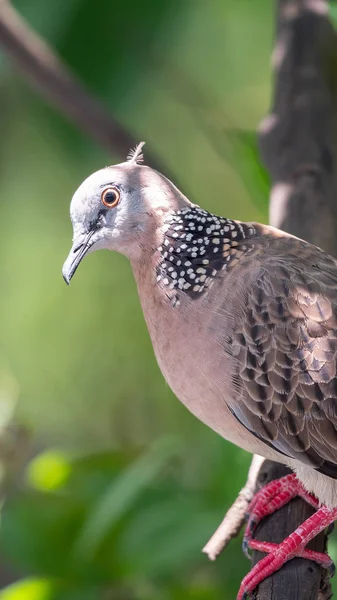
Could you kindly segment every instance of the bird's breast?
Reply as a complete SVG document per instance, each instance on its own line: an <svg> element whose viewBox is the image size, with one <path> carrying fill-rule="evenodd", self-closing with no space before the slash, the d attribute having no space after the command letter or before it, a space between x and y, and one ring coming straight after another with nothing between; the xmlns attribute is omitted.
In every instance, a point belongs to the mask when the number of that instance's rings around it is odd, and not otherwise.
<svg viewBox="0 0 337 600"><path fill-rule="evenodd" d="M234 325L233 320L228 318L223 308L215 307L212 301L212 310L208 304L207 295L197 300L191 300L181 297L178 304L173 303L169 298L164 299L159 291L150 294L138 286L143 311L159 366L167 382L179 400L199 419L223 437L250 452L261 454L261 442L241 425L229 409L227 402L235 392L232 381L234 365L233 359L226 347L226 340L230 338ZM274 459L278 455L267 447L263 454ZM226 291L222 290L222 305ZM232 303L234 299L228 298L227 302Z"/></svg>

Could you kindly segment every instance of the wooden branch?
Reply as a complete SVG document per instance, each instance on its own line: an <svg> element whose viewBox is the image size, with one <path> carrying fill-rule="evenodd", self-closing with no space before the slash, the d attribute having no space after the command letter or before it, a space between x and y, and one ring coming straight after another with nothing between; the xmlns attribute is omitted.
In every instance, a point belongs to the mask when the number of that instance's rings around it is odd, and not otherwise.
<svg viewBox="0 0 337 600"><path fill-rule="evenodd" d="M256 600L314 600L328 600L331 596L331 589L329 580L326 573L321 571L320 567L315 563L301 558L297 558L288 562L277 572L262 582L258 588ZM281 542L315 511L305 503L302 499L296 498L274 514L263 520L257 529L255 539L263 541ZM288 468L281 464L266 460L262 466L257 478L258 488L262 487L272 480L277 479L291 472ZM321 552L326 549L326 545L324 533L322 533L310 543L308 547ZM253 551L252 567L265 555L259 552Z"/></svg>
<svg viewBox="0 0 337 600"><path fill-rule="evenodd" d="M275 84L274 102L271 113L260 127L260 142L261 152L272 179L272 189L270 199L270 223L321 247L337 257L337 138L336 134L337 114L334 75L337 57L337 36L328 18L328 3L322 0L278 0L277 38L274 52ZM328 580L317 564L303 559L294 559L284 565L282 569L260 584L257 594L258 600L323 600L331 597L331 588ZM257 530L256 538L260 540L280 542L314 512L302 499L296 499L276 513L263 521ZM288 473L286 467L265 460L257 480L265 483ZM327 544L323 533L308 546L319 551L324 551ZM253 566L264 554L253 552Z"/></svg>

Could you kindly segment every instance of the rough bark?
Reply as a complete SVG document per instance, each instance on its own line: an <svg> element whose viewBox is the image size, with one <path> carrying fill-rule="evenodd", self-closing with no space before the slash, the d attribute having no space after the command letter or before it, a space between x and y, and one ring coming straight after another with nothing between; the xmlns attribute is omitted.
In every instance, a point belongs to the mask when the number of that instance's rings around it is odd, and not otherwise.
<svg viewBox="0 0 337 600"><path fill-rule="evenodd" d="M262 157L271 175L272 185L270 200L270 220L271 224L321 247L337 257L337 110L335 89L337 72L337 37L328 16L328 2L320 0L277 0L277 32L273 60L275 72L274 98L271 111L260 127L260 145ZM282 569L260 584L257 593L258 600L315 600L331 598L331 588L326 576L316 564L303 559L294 559L284 565ZM257 531L256 539L278 542L282 540L312 514L312 509L300 499L296 499L279 511L262 522ZM287 473L287 468L265 460L258 477L260 485ZM325 535L321 534L309 545L312 549L324 551L326 544ZM264 555L254 551L253 565Z"/></svg>

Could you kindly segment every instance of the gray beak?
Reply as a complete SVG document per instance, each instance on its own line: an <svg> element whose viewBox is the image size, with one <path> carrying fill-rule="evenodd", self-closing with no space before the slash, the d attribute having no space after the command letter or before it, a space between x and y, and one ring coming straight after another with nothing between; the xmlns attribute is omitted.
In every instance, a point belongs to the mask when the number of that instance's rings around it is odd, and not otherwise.
<svg viewBox="0 0 337 600"><path fill-rule="evenodd" d="M62 271L63 277L68 286L77 269L80 263L90 248L94 244L91 240L94 231L90 231L90 232L81 236L77 237L74 242L69 254L63 266Z"/></svg>

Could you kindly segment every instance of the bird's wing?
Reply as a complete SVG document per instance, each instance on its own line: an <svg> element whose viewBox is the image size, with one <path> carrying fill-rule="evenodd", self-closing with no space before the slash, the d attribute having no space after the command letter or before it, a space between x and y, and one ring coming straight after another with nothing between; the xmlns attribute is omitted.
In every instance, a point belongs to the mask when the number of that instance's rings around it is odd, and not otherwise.
<svg viewBox="0 0 337 600"><path fill-rule="evenodd" d="M300 243L296 252L296 244L289 240L293 253L280 258L276 253L261 257L260 273L254 282L249 284L242 323L235 332L231 344L231 352L236 359L236 371L233 377L235 391L235 401L229 401L230 410L245 427L262 441L283 454L307 464L333 478L337 478L337 376L336 372L337 350L337 262L316 248Z"/></svg>

